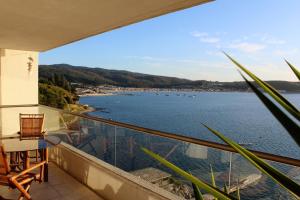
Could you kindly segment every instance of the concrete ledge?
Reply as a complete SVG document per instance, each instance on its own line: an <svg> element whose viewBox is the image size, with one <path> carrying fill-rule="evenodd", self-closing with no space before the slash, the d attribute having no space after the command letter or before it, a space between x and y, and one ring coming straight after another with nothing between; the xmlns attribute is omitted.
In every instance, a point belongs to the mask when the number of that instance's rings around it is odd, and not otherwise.
<svg viewBox="0 0 300 200"><path fill-rule="evenodd" d="M74 147L65 143L61 143L60 145L50 149L49 159L69 174L93 190L102 197L108 200L176 200L183 199L156 186L122 170L113 166L82 151L77 149Z"/></svg>

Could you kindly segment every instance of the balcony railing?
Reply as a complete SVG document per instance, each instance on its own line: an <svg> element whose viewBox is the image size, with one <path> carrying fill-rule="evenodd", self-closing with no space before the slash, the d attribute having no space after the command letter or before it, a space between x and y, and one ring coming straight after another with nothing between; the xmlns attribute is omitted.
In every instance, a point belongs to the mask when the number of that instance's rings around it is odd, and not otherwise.
<svg viewBox="0 0 300 200"><path fill-rule="evenodd" d="M45 128L49 134L53 134L59 137L65 142L95 157L132 174L138 176L171 192L188 199L192 198L193 193L189 183L142 152L140 147L145 147L159 154L173 163L203 180L211 183L210 174L210 166L212 167L218 187L223 188L225 183L230 188L231 193L237 189L237 185L242 188L241 193L242 199L262 199L268 197L272 199L287 199L292 198L286 191L266 176L261 173L241 156L235 152L232 148L224 144L188 137L181 135L169 133L105 119L77 113L73 113L41 105L30 105L32 106L6 107L0 108L0 135L12 134L18 130L18 113L45 113ZM300 182L300 160L258 151L251 151L258 156L264 159L296 181Z"/></svg>

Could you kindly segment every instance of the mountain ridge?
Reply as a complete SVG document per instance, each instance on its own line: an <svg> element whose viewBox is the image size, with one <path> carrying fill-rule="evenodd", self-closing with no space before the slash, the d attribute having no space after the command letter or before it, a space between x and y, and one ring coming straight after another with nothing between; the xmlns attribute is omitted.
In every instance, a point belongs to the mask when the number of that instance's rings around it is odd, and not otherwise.
<svg viewBox="0 0 300 200"><path fill-rule="evenodd" d="M67 64L54 64L50 65L39 65L39 74L40 80L49 80L55 75L63 76L70 82L85 85L90 85L94 86L106 84L123 87L152 88L167 88L184 89L207 90L211 89L221 91L246 91L249 89L245 82L241 81L227 82L200 80L192 80L181 78L165 76L153 75L135 72L131 72L126 70L115 70L100 68L93 68L85 66L75 66ZM266 81L277 89L289 92L300 92L300 82L278 81Z"/></svg>

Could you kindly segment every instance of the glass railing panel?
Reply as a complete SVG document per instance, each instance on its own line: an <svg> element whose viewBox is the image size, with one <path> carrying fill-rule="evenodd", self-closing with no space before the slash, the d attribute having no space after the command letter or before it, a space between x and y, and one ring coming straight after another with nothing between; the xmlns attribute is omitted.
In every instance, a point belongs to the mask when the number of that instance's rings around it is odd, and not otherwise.
<svg viewBox="0 0 300 200"><path fill-rule="evenodd" d="M0 108L0 128L1 126L0 133L3 137L4 136L16 134L19 130L20 129L19 120L19 113L39 113L39 110L37 106L32 106L34 107L8 107Z"/></svg>
<svg viewBox="0 0 300 200"><path fill-rule="evenodd" d="M62 129L63 126L61 118L61 114L59 110L53 109L49 109L48 107L40 106L20 106L16 107L1 107L0 110L0 135L3 136L15 135L19 130L20 132L20 127L19 114L41 114L41 113L45 114L44 126L44 130L49 131L53 131Z"/></svg>
<svg viewBox="0 0 300 200"><path fill-rule="evenodd" d="M265 161L267 162L280 171L294 181L299 184L300 184L300 167L295 166L277 162L271 161ZM265 181L271 186L272 186L273 183L273 187L271 187L270 186L266 192L267 194L271 194L269 195L275 198L272 199L298 199L293 196L286 190L282 188L282 186L277 185L279 184L274 184L274 182L269 179L271 178L269 178Z"/></svg>
<svg viewBox="0 0 300 200"><path fill-rule="evenodd" d="M119 168L148 181L160 187L187 199L193 198L193 192L190 182L184 179L172 171L151 158L142 151L140 147L144 147L160 155L176 165L189 172L204 181L211 183L210 165L214 173L216 183L219 188L224 188L225 183L234 196L237 187L241 188L240 192L243 199L293 199L285 190L271 179L259 171L246 160L238 154L204 146L148 134L125 128L81 117L63 113L62 118L69 134L70 138L65 141L79 149L104 161ZM287 165L283 165L275 162L269 162L282 171L287 174L296 173L298 168ZM80 132L77 128L80 127Z"/></svg>
<svg viewBox="0 0 300 200"><path fill-rule="evenodd" d="M55 131L53 131L49 134L55 135L65 142L81 150L102 160L110 164L115 165L116 161L115 157L116 139L116 128L115 126L92 120L88 119L78 116L66 113L61 113L61 124L63 124L62 129Z"/></svg>
<svg viewBox="0 0 300 200"><path fill-rule="evenodd" d="M54 131L56 131L67 128L64 123L64 118L63 120L62 115L63 111L58 109L53 109L49 107L43 106L39 106L39 110L38 112L45 115L44 124L44 128L46 132L50 133Z"/></svg>
<svg viewBox="0 0 300 200"><path fill-rule="evenodd" d="M146 134L125 128L117 127L117 146L115 150L117 167L129 172L182 197L189 199L193 198L193 193L191 183L153 159L142 151L139 147L144 147L160 155L177 166L191 173L200 179L210 183L212 182L211 178L210 167L212 167L216 183L219 188L224 188L224 185L228 186L233 195L237 189L237 187L241 188L240 192L243 199L263 199L267 198L286 199L293 199L283 188L279 186L271 179L264 175L237 153L233 153L200 145L189 143L167 138ZM285 168L281 166L279 169L286 173L291 170L291 166L285 166Z"/></svg>
<svg viewBox="0 0 300 200"><path fill-rule="evenodd" d="M219 188L224 188L225 183L234 196L237 186L241 188L241 192L242 199L293 199L291 195L284 189L268 177L260 172L239 154L213 148L149 134L91 119L43 106L38 107L20 108L0 108L1 127L2 133L10 133L19 131L19 113L45 113L45 128L49 134L53 134L60 138L65 142L85 152L121 169L152 183L164 189L187 199L193 199L193 194L191 183L153 159L144 153L141 149L141 146L161 155L169 161L192 174L202 180L211 183L211 176L210 171L212 166L216 183ZM293 166L275 162L267 161L272 165L298 182L300 182L300 168Z"/></svg>
<svg viewBox="0 0 300 200"><path fill-rule="evenodd" d="M120 160L118 160L119 166L124 169L125 165L127 171L146 180L179 196L189 199L193 198L193 192L189 181L184 179L172 171L153 159L142 151L139 148L144 147L160 155L177 166L190 173L207 182L211 183L210 174L210 166L213 167L216 178L216 182L219 187L223 187L228 163L223 160L227 158L221 151L203 146L180 141L142 133L119 127L117 133L122 132L124 138L122 144L128 144L132 143L132 145L124 145L117 150ZM133 148L133 152L132 159L127 159L130 157L125 155L131 152L129 148ZM122 163L130 161L131 163L130 168ZM232 175L235 175L235 171L233 167ZM126 156L127 160L122 159ZM131 136L131 140L127 139ZM218 178L219 176L223 179Z"/></svg>

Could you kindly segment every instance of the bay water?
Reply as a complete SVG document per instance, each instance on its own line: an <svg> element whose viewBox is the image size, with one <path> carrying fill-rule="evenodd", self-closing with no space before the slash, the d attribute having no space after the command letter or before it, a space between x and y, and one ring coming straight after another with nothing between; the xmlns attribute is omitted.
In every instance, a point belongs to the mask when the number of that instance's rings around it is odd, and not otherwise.
<svg viewBox="0 0 300 200"><path fill-rule="evenodd" d="M253 93L229 92L136 92L131 93L120 93L116 95L108 96L89 96L80 98L80 103L89 105L97 109L89 115L92 115L145 127L207 140L221 142L217 138L204 127L201 122L219 131L228 137L242 144L247 144L249 148L270 153L297 158L300 159L300 149L286 131L267 109ZM286 97L298 107L300 104L300 94L285 94Z"/></svg>

